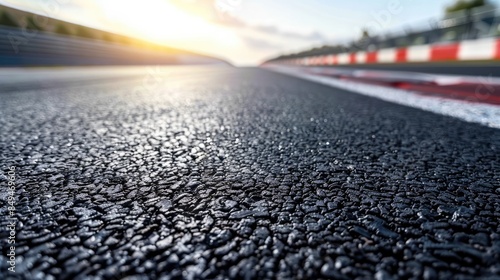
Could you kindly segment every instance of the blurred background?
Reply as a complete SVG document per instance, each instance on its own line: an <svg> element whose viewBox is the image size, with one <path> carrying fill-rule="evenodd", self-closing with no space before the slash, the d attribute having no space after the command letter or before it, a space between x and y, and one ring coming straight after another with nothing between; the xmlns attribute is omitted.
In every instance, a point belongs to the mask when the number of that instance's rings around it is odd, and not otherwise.
<svg viewBox="0 0 500 280"><path fill-rule="evenodd" d="M321 0L309 1L219 0L146 0L142 1L94 0L0 0L0 66L68 65L179 64L231 64L239 66L256 65L263 62L308 57L316 55L335 54L424 45L440 44L497 37L500 33L499 0L404 1L400 0L376 1L331 1Z"/></svg>

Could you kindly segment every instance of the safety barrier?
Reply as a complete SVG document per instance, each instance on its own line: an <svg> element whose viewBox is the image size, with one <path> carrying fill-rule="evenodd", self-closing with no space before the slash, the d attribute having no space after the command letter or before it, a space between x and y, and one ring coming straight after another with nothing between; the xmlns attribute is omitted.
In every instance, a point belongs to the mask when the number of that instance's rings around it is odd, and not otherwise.
<svg viewBox="0 0 500 280"><path fill-rule="evenodd" d="M0 66L34 66L41 65L45 66L56 65L132 65L141 64L145 65L176 64L199 64L226 63L218 59L176 50L169 51L145 49L97 40L66 36L45 32L27 30L2 26L0 29Z"/></svg>
<svg viewBox="0 0 500 280"><path fill-rule="evenodd" d="M362 51L358 52L335 54L328 54L289 59L270 61L269 64L283 64L308 66L331 65L362 64L376 64L399 63L424 62L460 61L481 60L493 60L500 59L500 39L496 38L487 38L475 40L467 40L459 42L434 44L430 45L423 45L407 47L382 49L376 51L368 52Z"/></svg>

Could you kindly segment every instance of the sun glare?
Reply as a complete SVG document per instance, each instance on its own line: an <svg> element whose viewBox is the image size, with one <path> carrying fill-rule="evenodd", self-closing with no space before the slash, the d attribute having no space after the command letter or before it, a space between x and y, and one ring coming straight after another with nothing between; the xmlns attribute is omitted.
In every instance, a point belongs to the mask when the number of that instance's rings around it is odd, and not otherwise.
<svg viewBox="0 0 500 280"><path fill-rule="evenodd" d="M212 26L202 19L178 9L176 7L164 0L144 0L140 2L134 1L107 0L100 3L103 7L103 11L108 18L129 28L123 31L139 34L146 39L161 43L166 42L170 43L175 42L179 43L190 40L203 38L218 31Z"/></svg>

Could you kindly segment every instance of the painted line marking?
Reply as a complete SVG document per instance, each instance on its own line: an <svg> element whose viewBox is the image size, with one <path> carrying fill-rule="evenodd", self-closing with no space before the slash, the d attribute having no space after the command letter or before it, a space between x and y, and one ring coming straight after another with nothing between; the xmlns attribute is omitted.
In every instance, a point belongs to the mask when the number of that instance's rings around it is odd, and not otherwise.
<svg viewBox="0 0 500 280"><path fill-rule="evenodd" d="M311 81L365 95L391 102L440 114L455 117L464 121L476 123L495 128L500 128L500 106L491 104L475 103L460 100L431 96L427 96L416 92L376 85L367 84L318 75L305 72L308 68L271 66L264 69L278 72Z"/></svg>

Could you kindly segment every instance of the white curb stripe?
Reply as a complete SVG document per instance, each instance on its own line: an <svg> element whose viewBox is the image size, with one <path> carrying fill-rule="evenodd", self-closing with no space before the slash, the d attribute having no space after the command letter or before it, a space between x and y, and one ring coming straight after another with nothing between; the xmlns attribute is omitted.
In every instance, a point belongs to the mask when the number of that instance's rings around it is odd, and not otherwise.
<svg viewBox="0 0 500 280"><path fill-rule="evenodd" d="M305 73L297 68L275 66L266 68L267 69L291 75L300 78L339 88L361 94L381 99L387 101L428 111L444 115L455 117L468 122L478 123L484 125L495 128L500 128L500 106L478 103L474 103L458 100L443 98L426 96L409 91L348 81Z"/></svg>

